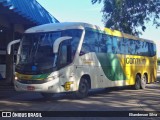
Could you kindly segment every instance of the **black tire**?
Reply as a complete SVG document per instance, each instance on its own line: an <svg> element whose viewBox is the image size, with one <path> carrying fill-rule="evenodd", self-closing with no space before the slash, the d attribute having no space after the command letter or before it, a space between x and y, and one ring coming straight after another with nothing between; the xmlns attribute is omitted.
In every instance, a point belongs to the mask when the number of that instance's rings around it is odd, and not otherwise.
<svg viewBox="0 0 160 120"><path fill-rule="evenodd" d="M42 93L44 92L40 93L44 98L48 99L52 98L54 94L52 93Z"/></svg>
<svg viewBox="0 0 160 120"><path fill-rule="evenodd" d="M75 97L79 99L85 98L88 94L89 88L89 84L86 78L81 78L78 91L75 92Z"/></svg>
<svg viewBox="0 0 160 120"><path fill-rule="evenodd" d="M135 83L134 88L137 90L141 88L141 79L139 75L136 75Z"/></svg>
<svg viewBox="0 0 160 120"><path fill-rule="evenodd" d="M146 75L143 75L141 79L141 89L145 89L146 87L147 79Z"/></svg>

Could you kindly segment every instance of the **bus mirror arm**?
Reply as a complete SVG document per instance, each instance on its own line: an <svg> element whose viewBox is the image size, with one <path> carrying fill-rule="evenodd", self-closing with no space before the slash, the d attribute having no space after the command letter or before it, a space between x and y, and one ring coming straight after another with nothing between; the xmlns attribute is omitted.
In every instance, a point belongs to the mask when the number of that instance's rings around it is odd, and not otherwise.
<svg viewBox="0 0 160 120"><path fill-rule="evenodd" d="M55 54L54 60L53 67L56 67L57 59L57 54Z"/></svg>
<svg viewBox="0 0 160 120"><path fill-rule="evenodd" d="M11 46L20 42L20 39L12 41L7 45L7 54L9 54L10 56L11 50Z"/></svg>
<svg viewBox="0 0 160 120"><path fill-rule="evenodd" d="M57 38L53 44L53 53L58 53L59 46L61 42L65 41L66 40L71 39L73 38L69 36L65 36L63 37Z"/></svg>

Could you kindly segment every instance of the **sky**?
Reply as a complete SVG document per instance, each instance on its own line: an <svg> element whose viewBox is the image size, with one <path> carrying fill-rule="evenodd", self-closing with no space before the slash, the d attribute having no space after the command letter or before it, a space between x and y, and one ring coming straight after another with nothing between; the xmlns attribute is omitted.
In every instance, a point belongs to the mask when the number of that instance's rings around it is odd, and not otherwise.
<svg viewBox="0 0 160 120"><path fill-rule="evenodd" d="M61 22L84 22L89 23L95 25L99 25L97 26L103 27L104 25L102 21L102 17L103 13L101 11L104 3L98 4L99 3L92 5L91 0L37 0L43 7L57 19ZM157 45L157 54L159 58L160 56L160 28L156 29L153 25L152 27L152 23L147 23L146 26L147 28L140 37L143 38L153 40Z"/></svg>

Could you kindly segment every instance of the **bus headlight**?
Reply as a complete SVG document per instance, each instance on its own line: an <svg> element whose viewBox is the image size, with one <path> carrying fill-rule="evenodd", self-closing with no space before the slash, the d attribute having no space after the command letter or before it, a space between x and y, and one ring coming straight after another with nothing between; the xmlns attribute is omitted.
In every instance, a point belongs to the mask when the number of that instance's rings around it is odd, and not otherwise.
<svg viewBox="0 0 160 120"><path fill-rule="evenodd" d="M15 80L18 80L18 78L19 77L15 76Z"/></svg>
<svg viewBox="0 0 160 120"><path fill-rule="evenodd" d="M44 80L49 81L53 80L53 77L51 77L47 78Z"/></svg>
<svg viewBox="0 0 160 120"><path fill-rule="evenodd" d="M49 77L44 80L49 81L51 81L56 79L57 78L59 77L57 76L51 76L53 77Z"/></svg>

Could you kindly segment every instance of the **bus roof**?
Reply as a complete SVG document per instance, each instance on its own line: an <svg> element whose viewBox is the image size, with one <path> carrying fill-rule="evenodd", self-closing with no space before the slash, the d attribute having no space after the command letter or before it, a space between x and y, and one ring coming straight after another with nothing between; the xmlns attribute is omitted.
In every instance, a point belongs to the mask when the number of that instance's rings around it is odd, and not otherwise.
<svg viewBox="0 0 160 120"><path fill-rule="evenodd" d="M146 41L152 43L156 43L154 41L141 38L128 34L121 32L117 30L113 30L108 28L104 28L104 31L106 34L118 37L121 37L129 39L137 40Z"/></svg>
<svg viewBox="0 0 160 120"><path fill-rule="evenodd" d="M101 30L100 27L96 26L97 25L92 25L87 23L77 22L65 22L63 23L53 23L41 25L30 28L25 31L25 33L30 33L45 32L58 31L62 30L73 29L82 29L82 30L86 27L92 28L95 29Z"/></svg>
<svg viewBox="0 0 160 120"><path fill-rule="evenodd" d="M113 30L108 28L101 28L95 25L90 24L81 22L64 22L62 23L51 23L37 26L30 28L25 31L25 33L40 33L45 32L58 31L70 29L82 29L82 30L86 28L90 28L100 31L109 35L120 37L122 37L130 39L137 40L146 41L154 43L154 41L144 39L140 38L137 37L129 34L123 33L117 30Z"/></svg>

